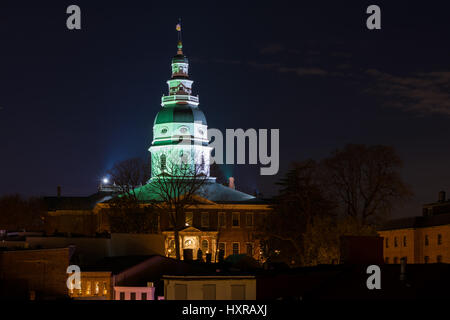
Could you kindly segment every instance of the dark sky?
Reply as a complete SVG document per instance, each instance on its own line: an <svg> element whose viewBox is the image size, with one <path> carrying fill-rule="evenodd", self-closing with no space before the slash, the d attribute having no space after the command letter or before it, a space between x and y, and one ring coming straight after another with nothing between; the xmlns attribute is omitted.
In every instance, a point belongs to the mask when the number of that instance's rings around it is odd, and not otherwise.
<svg viewBox="0 0 450 320"><path fill-rule="evenodd" d="M0 1L0 195L17 192L27 196L55 195L57 185L62 185L63 195L87 195L95 191L101 177L115 162L136 156L145 157L151 142L153 120L160 107L161 94L167 93L166 81L170 76L170 60L176 50L176 21L182 17L184 50L190 61L190 74L210 128L280 128L281 168L278 176L260 177L259 166L227 167L227 174L235 175L237 187L245 191L258 189L266 195L274 194L274 184L292 161L310 158L319 159L348 143L383 144L394 146L405 164L402 174L415 193L415 198L406 206L397 210L395 216L420 215L420 203L435 201L439 190L450 190L450 75L449 6L444 2L416 1L313 1L302 2L163 1L159 3L147 1ZM72 4L80 5L82 13L82 31L71 31L66 28L66 7ZM366 9L371 3L381 6L382 30L369 31L366 27Z"/></svg>

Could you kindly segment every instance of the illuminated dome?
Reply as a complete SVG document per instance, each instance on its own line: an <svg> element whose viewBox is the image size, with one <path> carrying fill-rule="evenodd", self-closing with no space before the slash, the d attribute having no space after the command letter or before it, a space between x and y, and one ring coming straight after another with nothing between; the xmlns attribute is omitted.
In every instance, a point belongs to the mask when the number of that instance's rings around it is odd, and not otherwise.
<svg viewBox="0 0 450 320"><path fill-rule="evenodd" d="M167 106L161 109L158 113L154 121L154 125L160 124L171 123L196 123L204 125L207 125L206 118L203 112L198 107L194 107L189 105L176 104L172 106Z"/></svg>

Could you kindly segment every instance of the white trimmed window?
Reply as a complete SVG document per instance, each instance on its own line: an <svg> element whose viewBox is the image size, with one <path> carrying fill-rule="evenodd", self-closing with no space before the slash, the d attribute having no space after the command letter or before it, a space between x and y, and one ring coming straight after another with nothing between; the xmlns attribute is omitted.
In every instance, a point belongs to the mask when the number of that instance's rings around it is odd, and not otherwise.
<svg viewBox="0 0 450 320"><path fill-rule="evenodd" d="M248 227L252 227L254 222L254 217L253 213L246 213L245 216L246 226Z"/></svg>
<svg viewBox="0 0 450 320"><path fill-rule="evenodd" d="M232 215L232 226L233 228L240 227L240 213L238 212L233 212Z"/></svg>
<svg viewBox="0 0 450 320"><path fill-rule="evenodd" d="M235 255L239 254L240 252L240 243L238 242L234 242L232 245L232 254Z"/></svg>
<svg viewBox="0 0 450 320"><path fill-rule="evenodd" d="M226 227L226 213L224 212L219 212L218 215L218 226L221 227Z"/></svg>
<svg viewBox="0 0 450 320"><path fill-rule="evenodd" d="M202 212L201 215L201 227L209 227L209 216L210 218L209 212Z"/></svg>

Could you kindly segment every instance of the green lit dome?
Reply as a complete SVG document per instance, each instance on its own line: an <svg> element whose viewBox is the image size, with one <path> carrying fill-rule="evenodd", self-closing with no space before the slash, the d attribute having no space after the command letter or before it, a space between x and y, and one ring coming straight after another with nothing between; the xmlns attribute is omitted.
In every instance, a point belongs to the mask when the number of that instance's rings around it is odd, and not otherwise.
<svg viewBox="0 0 450 320"><path fill-rule="evenodd" d="M207 126L206 118L204 114L200 109L196 107L194 108L188 105L181 105L177 104L179 105L169 106L163 107L158 113L155 119L154 124L161 124L174 122L187 123L192 123L196 122Z"/></svg>

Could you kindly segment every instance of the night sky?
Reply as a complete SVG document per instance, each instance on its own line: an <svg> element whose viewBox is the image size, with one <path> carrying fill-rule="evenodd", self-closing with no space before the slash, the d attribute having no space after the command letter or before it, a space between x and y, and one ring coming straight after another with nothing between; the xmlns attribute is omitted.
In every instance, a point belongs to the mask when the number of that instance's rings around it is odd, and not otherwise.
<svg viewBox="0 0 450 320"><path fill-rule="evenodd" d="M200 105L211 128L280 128L280 171L277 176L259 176L259 166L228 166L224 175L235 177L237 188L250 193L257 189L267 196L275 194L274 184L293 160L320 159L348 143L383 144L394 146L404 161L403 177L416 194L412 201L396 211L395 216L421 215L421 203L435 201L439 190L450 192L450 39L449 6L443 2L413 1L314 1L314 5L299 2L163 1L158 4L148 1L17 1L1 0L0 8L0 195L18 192L26 196L55 195L57 185L61 185L63 195L86 195L95 192L100 179L115 162L137 156L148 156L154 118L160 107L161 96L168 93L166 82L170 77L170 61L176 50L177 35L175 28L178 18L182 18L184 52L190 60L190 76L194 81L194 93L200 96ZM82 30L73 32L66 28L66 8L72 4L80 5L82 14ZM371 31L366 28L366 7L374 3L381 7L382 29Z"/></svg>

